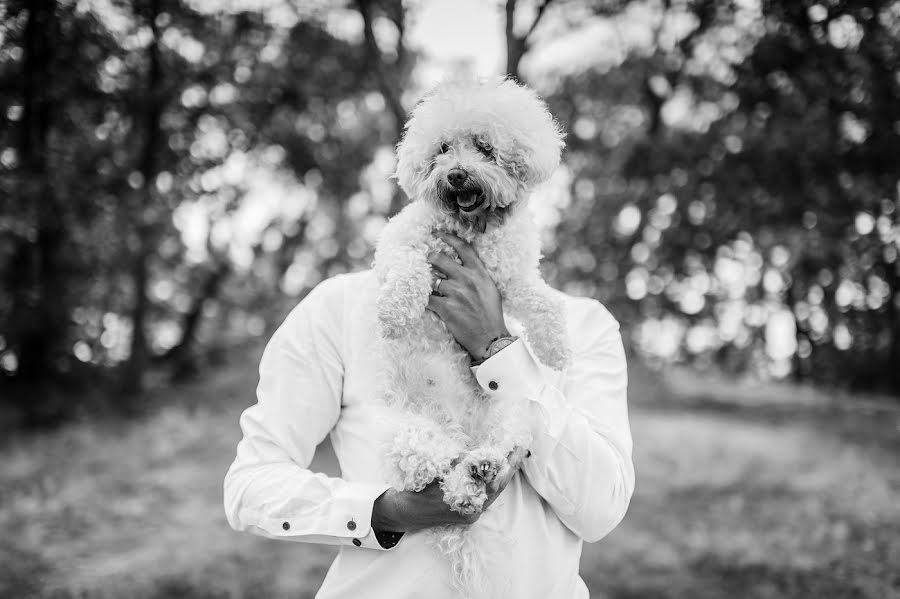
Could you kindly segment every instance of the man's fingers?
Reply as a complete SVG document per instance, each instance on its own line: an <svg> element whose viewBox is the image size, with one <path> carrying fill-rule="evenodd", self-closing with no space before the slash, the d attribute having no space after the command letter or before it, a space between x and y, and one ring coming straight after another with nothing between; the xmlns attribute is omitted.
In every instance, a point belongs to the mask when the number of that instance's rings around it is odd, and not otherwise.
<svg viewBox="0 0 900 599"><path fill-rule="evenodd" d="M448 278L442 279L437 292L442 296L458 296L461 290L459 282L453 279Z"/></svg>
<svg viewBox="0 0 900 599"><path fill-rule="evenodd" d="M431 252L426 259L432 265L434 269L446 276L449 277L455 274L458 275L463 271L463 267L455 261L442 253L438 252Z"/></svg>
<svg viewBox="0 0 900 599"><path fill-rule="evenodd" d="M434 312L443 319L443 315L446 313L447 309L448 298L439 295L431 294L428 299L428 303L426 308ZM442 288L446 284L446 280L442 285Z"/></svg>
<svg viewBox="0 0 900 599"><path fill-rule="evenodd" d="M438 232L437 236L450 246L457 252L463 265L471 267L474 266L482 266L482 263L475 250L471 245L461 238L451 233L445 232Z"/></svg>

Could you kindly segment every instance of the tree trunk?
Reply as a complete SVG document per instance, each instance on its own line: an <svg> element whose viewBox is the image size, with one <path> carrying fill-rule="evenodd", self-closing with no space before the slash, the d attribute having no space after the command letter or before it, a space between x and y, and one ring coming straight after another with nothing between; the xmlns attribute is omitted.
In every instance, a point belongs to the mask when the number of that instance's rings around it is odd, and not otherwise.
<svg viewBox="0 0 900 599"><path fill-rule="evenodd" d="M506 17L505 28L505 35L507 51L506 74L520 81L519 66L526 49L525 39L515 36L513 29L516 0L507 0L505 8Z"/></svg>
<svg viewBox="0 0 900 599"><path fill-rule="evenodd" d="M123 372L122 386L125 393L136 393L142 389L142 380L148 359L148 353L145 327L149 304L147 293L149 278L149 263L153 250L154 217L152 207L154 200L152 183L157 171L156 163L160 131L160 118L162 111L162 99L160 87L162 80L159 46L159 33L156 20L160 10L160 0L153 0L149 3L146 19L152 34L148 50L149 66L143 116L145 137L140 160L139 171L144 182L137 195L138 200L133 209L133 216L137 220L136 235L136 246L132 260L132 274L134 294L134 302L131 315L133 330L128 361Z"/></svg>
<svg viewBox="0 0 900 599"><path fill-rule="evenodd" d="M54 0L35 0L31 5L24 35L24 73L21 151L24 170L24 199L32 209L37 232L35 243L23 242L18 258L15 277L20 286L16 289L13 324L18 327L18 339L14 340L18 347L16 379L25 384L46 383L57 371L54 349L66 330L66 312L64 274L60 259L64 236L61 215L56 202L49 165L49 137L54 109L51 98L54 36L57 30Z"/></svg>
<svg viewBox="0 0 900 599"><path fill-rule="evenodd" d="M808 362L813 359L811 354L807 359L806 363L800 355L800 348L804 342L809 343L814 350L808 331L805 328L804 324L797 320L795 315L795 338L797 346L796 350L791 358L791 379L797 382L801 382L806 378ZM797 297L794 290L795 283L793 281L788 285L785 297L785 306L791 310L792 314L796 315L795 309L797 301Z"/></svg>
<svg viewBox="0 0 900 599"><path fill-rule="evenodd" d="M387 105L394 117L397 140L400 136L406 119L406 112L400 100L400 91L396 74L389 71L385 64L375 38L373 27L372 3L368 0L357 0L357 7L363 19L364 28L363 32L369 66L374 73L381 92ZM402 37L398 41L399 47L404 43ZM398 61L402 53L398 47Z"/></svg>
<svg viewBox="0 0 900 599"><path fill-rule="evenodd" d="M887 308L888 312L888 325L891 331L891 343L886 364L888 375L888 385L891 392L896 395L900 396L900 261L896 260L894 264L885 264L886 272L890 274L888 281L891 293Z"/></svg>
<svg viewBox="0 0 900 599"><path fill-rule="evenodd" d="M384 62L374 34L373 24L374 20L372 0L356 0L356 6L363 20L364 41L367 51L368 68L373 72L382 95L393 116L395 128L394 143L398 142L402 137L403 130L407 117L407 113L401 102L401 91L400 87L401 74L406 58L403 21L402 5L400 5L400 13L392 16L399 33L397 44L397 60L393 68L389 68ZM403 206L403 194L398 188L392 197L388 215L396 214Z"/></svg>
<svg viewBox="0 0 900 599"><path fill-rule="evenodd" d="M643 83L642 87L643 95L647 103L649 116L648 136L652 139L656 138L662 129L662 109L665 103L665 99L659 97L653 90L648 77Z"/></svg>
<svg viewBox="0 0 900 599"><path fill-rule="evenodd" d="M514 31L514 18L517 0L507 0L505 7L506 20L505 25L505 35L507 50L506 75L521 82L519 69L521 60L530 48L531 37L546 11L552 0L544 0L537 8L536 16L523 36L517 36Z"/></svg>

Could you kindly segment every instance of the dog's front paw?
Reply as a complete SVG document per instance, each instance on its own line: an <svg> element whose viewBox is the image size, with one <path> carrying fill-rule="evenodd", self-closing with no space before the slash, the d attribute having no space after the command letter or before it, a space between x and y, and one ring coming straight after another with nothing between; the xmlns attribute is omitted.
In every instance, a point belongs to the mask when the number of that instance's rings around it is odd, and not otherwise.
<svg viewBox="0 0 900 599"><path fill-rule="evenodd" d="M462 462L468 470L473 479L479 480L486 484L489 484L506 475L509 470L509 464L506 454L498 448L490 447L482 447L471 451L465 457Z"/></svg>
<svg viewBox="0 0 900 599"><path fill-rule="evenodd" d="M472 476L469 463L464 460L458 463L446 474L441 482L444 502L453 510L463 515L472 515L481 512L487 499L487 493L485 484L481 479Z"/></svg>

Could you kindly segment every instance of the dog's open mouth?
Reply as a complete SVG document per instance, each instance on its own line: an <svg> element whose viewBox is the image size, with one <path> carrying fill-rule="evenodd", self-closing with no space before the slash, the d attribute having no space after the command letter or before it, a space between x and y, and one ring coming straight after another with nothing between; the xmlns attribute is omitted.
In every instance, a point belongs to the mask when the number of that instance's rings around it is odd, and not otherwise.
<svg viewBox="0 0 900 599"><path fill-rule="evenodd" d="M472 189L459 189L461 190L451 189L449 192L450 199L454 201L459 209L464 212L471 212L479 208L483 203L485 199L482 189L477 188Z"/></svg>
<svg viewBox="0 0 900 599"><path fill-rule="evenodd" d="M446 213L455 215L459 221L477 231L484 234L489 220L503 220L503 210L498 211L491 206L491 202L482 187L470 180L463 187L439 186L437 192L438 197Z"/></svg>

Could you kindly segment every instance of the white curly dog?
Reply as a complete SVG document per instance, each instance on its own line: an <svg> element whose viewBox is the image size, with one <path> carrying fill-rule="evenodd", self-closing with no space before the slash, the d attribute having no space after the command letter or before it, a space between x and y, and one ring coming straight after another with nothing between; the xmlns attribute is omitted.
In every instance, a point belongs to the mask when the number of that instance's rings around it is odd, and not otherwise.
<svg viewBox="0 0 900 599"><path fill-rule="evenodd" d="M452 232L472 244L501 294L505 314L522 324L525 340L536 358L551 369L563 369L571 357L562 298L543 281L539 273L540 239L525 202L536 185L546 181L559 163L563 135L541 99L533 91L513 81L499 78L486 80L453 80L444 82L426 95L413 111L397 149L397 180L412 202L388 222L377 244L374 266L380 286L377 301L383 399L409 415L386 453L389 482L398 490L420 490L433 481L439 481L449 508L464 514L480 513L487 497L486 485L518 467L527 455L531 436L520 416L526 411L514 402L495 402L480 388L472 372L468 353L456 343L438 316L426 309L435 278L426 256L436 250L458 259L454 251L434 234L441 231ZM449 558L454 583L462 596L484 596L492 586L488 557L479 554L478 534L490 533L481 520L470 526L449 526L431 531L433 544Z"/></svg>

